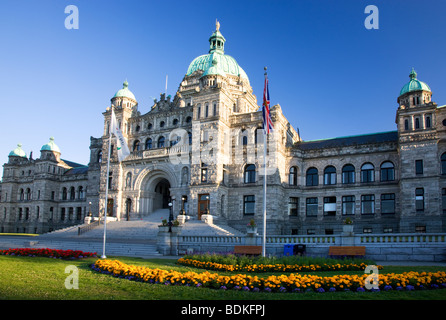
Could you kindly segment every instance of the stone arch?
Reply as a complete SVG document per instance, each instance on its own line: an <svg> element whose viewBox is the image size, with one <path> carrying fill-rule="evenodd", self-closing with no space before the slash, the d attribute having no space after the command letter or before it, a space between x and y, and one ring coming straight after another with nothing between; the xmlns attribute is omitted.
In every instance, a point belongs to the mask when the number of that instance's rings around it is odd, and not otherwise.
<svg viewBox="0 0 446 320"><path fill-rule="evenodd" d="M135 181L135 190L139 190L138 205L138 210L141 215L147 215L158 209L166 208L171 196L171 188L174 188L178 186L178 179L172 171L167 167L159 167L157 168L146 168L139 174Z"/></svg>

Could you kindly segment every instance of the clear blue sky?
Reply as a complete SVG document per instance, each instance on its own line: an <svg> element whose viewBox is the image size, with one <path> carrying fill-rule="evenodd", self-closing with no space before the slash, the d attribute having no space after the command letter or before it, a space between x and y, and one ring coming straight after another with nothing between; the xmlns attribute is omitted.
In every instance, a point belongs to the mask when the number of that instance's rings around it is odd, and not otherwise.
<svg viewBox="0 0 446 320"><path fill-rule="evenodd" d="M417 71L419 79L429 84L433 92L433 100L440 105L446 105L445 21L446 1L435 0L415 1L410 0L294 1L231 0L227 1L102 1L96 0L2 1L0 23L0 86L1 106L0 129L0 163L8 162L8 153L20 142L28 155L32 150L34 159L40 156L40 149L53 135L65 159L88 165L90 136L101 137L103 130L103 113L125 78L138 101L141 113L147 113L154 98L164 91L166 74L168 77L168 94L174 95L191 61L208 50L208 39L214 30L216 18L222 23L220 30L226 39L225 53L234 57L247 74L260 104L262 98L264 65L268 67L271 102L280 105L292 125L299 128L302 138L308 140L395 130L396 99L402 86L407 82L412 66ZM367 5L376 5L379 10L379 30L368 30L363 26L367 15L363 12ZM79 30L67 30L64 25L66 6L72 4L79 8Z"/></svg>

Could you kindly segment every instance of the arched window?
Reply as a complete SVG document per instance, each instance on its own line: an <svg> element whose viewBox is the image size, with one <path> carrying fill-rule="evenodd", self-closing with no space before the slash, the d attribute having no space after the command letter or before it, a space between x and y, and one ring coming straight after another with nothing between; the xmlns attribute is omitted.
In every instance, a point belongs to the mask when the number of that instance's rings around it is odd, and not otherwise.
<svg viewBox="0 0 446 320"><path fill-rule="evenodd" d="M26 200L31 200L31 192L30 188L27 188L26 191Z"/></svg>
<svg viewBox="0 0 446 320"><path fill-rule="evenodd" d="M78 195L79 199L83 199L85 198L85 194L83 188L83 186L79 186L78 189Z"/></svg>
<svg viewBox="0 0 446 320"><path fill-rule="evenodd" d="M140 147L140 142L141 141L138 140L134 141L133 147L133 151L139 151Z"/></svg>
<svg viewBox="0 0 446 320"><path fill-rule="evenodd" d="M255 181L255 176L256 172L255 171L256 169L254 164L249 164L245 166L244 175L244 182L247 183L254 183Z"/></svg>
<svg viewBox="0 0 446 320"><path fill-rule="evenodd" d="M62 191L62 200L67 200L67 189L65 186Z"/></svg>
<svg viewBox="0 0 446 320"><path fill-rule="evenodd" d="M410 120L406 119L404 121L404 126L406 131L409 130L409 121Z"/></svg>
<svg viewBox="0 0 446 320"><path fill-rule="evenodd" d="M22 200L24 200L24 190L22 189L20 189L20 195L19 199Z"/></svg>
<svg viewBox="0 0 446 320"><path fill-rule="evenodd" d="M97 162L100 163L102 162L102 150L100 150L97 155Z"/></svg>
<svg viewBox="0 0 446 320"><path fill-rule="evenodd" d="M165 146L165 139L162 135L160 138L159 136L158 143L158 148L161 148Z"/></svg>
<svg viewBox="0 0 446 320"><path fill-rule="evenodd" d="M126 180L125 185L127 189L130 189L132 184L132 176L131 172L128 172L126 176Z"/></svg>
<svg viewBox="0 0 446 320"><path fill-rule="evenodd" d="M76 188L72 187L70 189L70 200L75 200L75 189Z"/></svg>
<svg viewBox="0 0 446 320"><path fill-rule="evenodd" d="M441 155L441 174L446 175L446 152Z"/></svg>
<svg viewBox="0 0 446 320"><path fill-rule="evenodd" d="M306 177L306 185L309 186L317 186L318 184L318 171L316 168L312 167L307 170Z"/></svg>
<svg viewBox="0 0 446 320"><path fill-rule="evenodd" d="M370 163L365 163L361 168L361 182L374 182L374 166Z"/></svg>
<svg viewBox="0 0 446 320"><path fill-rule="evenodd" d="M355 183L355 167L349 163L342 168L342 183L344 184L348 184Z"/></svg>
<svg viewBox="0 0 446 320"><path fill-rule="evenodd" d="M426 116L425 121L425 126L426 128L430 128L431 126L431 118L430 116Z"/></svg>
<svg viewBox="0 0 446 320"><path fill-rule="evenodd" d="M146 142L145 143L145 149L148 150L152 149L152 140L151 138L147 138Z"/></svg>
<svg viewBox="0 0 446 320"><path fill-rule="evenodd" d="M246 145L248 144L248 132L244 129L242 129L240 133L241 143L241 144L245 146Z"/></svg>
<svg viewBox="0 0 446 320"><path fill-rule="evenodd" d="M289 185L297 186L297 167L294 166L290 168L289 173Z"/></svg>
<svg viewBox="0 0 446 320"><path fill-rule="evenodd" d="M324 184L327 185L332 185L336 184L336 171L335 167L331 166L329 166L325 168L324 173Z"/></svg>
<svg viewBox="0 0 446 320"><path fill-rule="evenodd" d="M393 163L389 161L385 161L387 162L383 162L380 169L381 169L381 174L380 172L381 180L382 181L393 181L395 180L395 176L394 167Z"/></svg>

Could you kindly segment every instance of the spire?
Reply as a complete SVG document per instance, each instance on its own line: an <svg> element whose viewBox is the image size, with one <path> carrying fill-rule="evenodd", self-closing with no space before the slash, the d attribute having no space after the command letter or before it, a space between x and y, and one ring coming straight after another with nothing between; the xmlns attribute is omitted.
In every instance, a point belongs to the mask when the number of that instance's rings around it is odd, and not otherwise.
<svg viewBox="0 0 446 320"><path fill-rule="evenodd" d="M224 44L226 40L225 39L219 30L220 28L220 24L217 19L216 22L216 29L209 39L210 47L209 53L213 53L216 52L222 54L224 54Z"/></svg>
<svg viewBox="0 0 446 320"><path fill-rule="evenodd" d="M417 74L414 69L413 67L412 70L409 76L411 80L417 79Z"/></svg>

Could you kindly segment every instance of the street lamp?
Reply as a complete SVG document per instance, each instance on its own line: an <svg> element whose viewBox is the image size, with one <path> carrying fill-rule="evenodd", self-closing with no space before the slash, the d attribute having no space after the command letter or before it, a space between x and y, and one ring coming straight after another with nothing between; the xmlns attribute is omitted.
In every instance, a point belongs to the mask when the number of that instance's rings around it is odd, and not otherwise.
<svg viewBox="0 0 446 320"><path fill-rule="evenodd" d="M184 197L183 195L181 199L182 201L182 209L181 207L180 215L185 215L184 207L184 203L186 199L185 195Z"/></svg>
<svg viewBox="0 0 446 320"><path fill-rule="evenodd" d="M169 220L168 224L169 228L169 232L173 231L171 229L171 228L173 224L173 215L172 206L172 202L168 202L170 203L168 204L170 212L169 213Z"/></svg>
<svg viewBox="0 0 446 320"><path fill-rule="evenodd" d="M92 216L91 207L91 202L89 202L89 211L88 216L91 217Z"/></svg>

